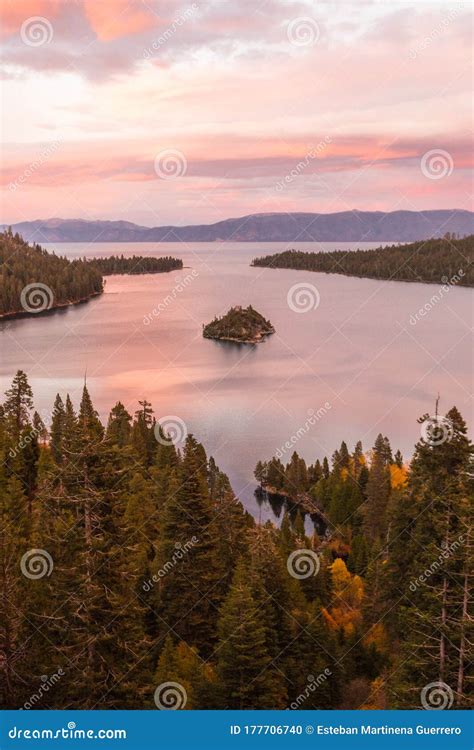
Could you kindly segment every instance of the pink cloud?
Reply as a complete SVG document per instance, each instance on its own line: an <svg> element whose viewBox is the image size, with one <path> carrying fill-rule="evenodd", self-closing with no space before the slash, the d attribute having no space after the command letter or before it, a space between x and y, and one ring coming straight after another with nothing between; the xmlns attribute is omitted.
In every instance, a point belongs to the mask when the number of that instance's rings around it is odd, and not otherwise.
<svg viewBox="0 0 474 750"><path fill-rule="evenodd" d="M471 126L468 13L433 3L357 4L309 3L298 0L267 0L262 6L252 0L197 0L197 8L179 25L175 19L194 3L159 0L13 0L3 4L6 107L3 117L9 132L3 154L4 211L55 215L57 202L72 217L89 212L129 218L128 212L161 211L150 223L196 219L200 209L213 219L224 214L264 210L342 210L349 207L386 207L400 200L413 201L417 207L463 206L470 191L471 144L467 135ZM153 165L156 154L167 148L181 149L187 160L187 175L174 183L158 180ZM433 147L448 151L454 163L453 174L438 182L426 180L420 172L420 157ZM30 15L45 15L55 31L51 42L34 48L20 40L21 23ZM320 33L317 43L304 47L293 46L287 37L287 21L310 14L317 20ZM43 147L41 138L54 138L54 132L65 136L60 148L15 191L7 187L29 168ZM275 191L275 184L296 169L297 175L283 191ZM307 156L320 142L326 143L313 159ZM137 195L137 204L130 208L130 196Z"/></svg>
<svg viewBox="0 0 474 750"><path fill-rule="evenodd" d="M122 37L136 34L156 24L157 20L144 4L134 3L129 0L91 0L83 0L85 14L98 39L102 41L108 41Z"/></svg>
<svg viewBox="0 0 474 750"><path fill-rule="evenodd" d="M46 17L50 20L56 16L60 10L61 4L61 0L5 0L0 5L0 35L3 37L19 33L22 23L29 18L36 16Z"/></svg>

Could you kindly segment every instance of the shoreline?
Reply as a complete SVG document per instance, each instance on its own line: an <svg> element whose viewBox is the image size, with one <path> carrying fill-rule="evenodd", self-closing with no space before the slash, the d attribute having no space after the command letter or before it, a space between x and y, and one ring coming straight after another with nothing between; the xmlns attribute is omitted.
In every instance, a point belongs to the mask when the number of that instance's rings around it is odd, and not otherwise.
<svg viewBox="0 0 474 750"><path fill-rule="evenodd" d="M20 319L46 315L78 305L86 303L93 299L102 295L105 291L106 279L113 276L144 276L155 275L163 273L169 273L186 268L190 268L190 266L181 266L180 268L168 269L163 271L159 271L135 273L120 273L102 274L104 287L100 292L96 292L80 299L70 301L54 305L43 310L29 312L25 310L18 310L0 314L0 323L3 321Z"/></svg>
<svg viewBox="0 0 474 750"><path fill-rule="evenodd" d="M266 333L260 334L258 338L255 337L251 339L241 339L233 337L215 336L203 334L203 338L206 338L210 340L229 342L241 344L249 344L253 345L255 344L262 343L266 337L271 335L276 332L274 330Z"/></svg>
<svg viewBox="0 0 474 750"><path fill-rule="evenodd" d="M366 279L367 280L403 283L408 283L444 286L450 283L440 280L401 279L397 278L372 276L344 273L336 271L331 272L319 270L315 270L295 267L279 266L274 266L263 264L257 264L251 263L249 267L256 268L268 268L272 270L288 270L297 271L301 273L318 273L320 274L342 276L346 278ZM474 284L463 284L449 285L457 288L474 289Z"/></svg>
<svg viewBox="0 0 474 750"><path fill-rule="evenodd" d="M306 494L301 494L297 496L291 495L287 492L283 490L278 490L274 487L270 485L260 484L259 488L266 496L282 497L288 500L296 507L311 515L317 515L327 524L329 524L329 520L322 508L309 496Z"/></svg>
<svg viewBox="0 0 474 750"><path fill-rule="evenodd" d="M100 291L79 299L51 306L43 310L39 310L36 312L30 312L23 310L16 311L0 314L0 322L7 320L12 320L46 315L71 307L89 302L90 300L102 295L105 290Z"/></svg>

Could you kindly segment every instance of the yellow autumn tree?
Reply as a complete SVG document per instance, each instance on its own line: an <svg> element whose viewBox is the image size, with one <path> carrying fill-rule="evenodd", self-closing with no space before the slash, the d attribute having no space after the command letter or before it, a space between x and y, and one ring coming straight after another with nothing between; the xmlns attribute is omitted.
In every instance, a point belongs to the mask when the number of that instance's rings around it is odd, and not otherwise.
<svg viewBox="0 0 474 750"><path fill-rule="evenodd" d="M392 489L397 489L402 488L406 485L408 473L405 467L400 467L396 464L391 464L389 468L390 470L390 481Z"/></svg>
<svg viewBox="0 0 474 750"><path fill-rule="evenodd" d="M357 575L352 575L348 570L343 559L337 558L331 566L330 570L332 582L333 596L333 603L329 609L324 613L328 624L333 629L342 629L346 636L351 635L362 620L362 615L361 608L364 592L363 584L361 578Z"/></svg>

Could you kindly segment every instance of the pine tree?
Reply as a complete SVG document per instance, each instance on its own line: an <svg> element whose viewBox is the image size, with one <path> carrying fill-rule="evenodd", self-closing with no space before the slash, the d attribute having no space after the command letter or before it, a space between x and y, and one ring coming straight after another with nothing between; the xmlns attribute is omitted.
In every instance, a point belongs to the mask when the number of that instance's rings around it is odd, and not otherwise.
<svg viewBox="0 0 474 750"><path fill-rule="evenodd" d="M364 510L364 530L371 542L376 543L381 541L387 529L387 520L386 513L390 491L390 480L388 468L388 457L389 451L386 438L379 434L375 443L372 454L372 458L367 485L367 501Z"/></svg>
<svg viewBox="0 0 474 750"><path fill-rule="evenodd" d="M170 636L168 635L159 659L155 677L156 688L155 693L155 704L161 708L203 709L213 707L208 703L216 700L215 676L212 667L204 662L198 655L196 649L191 648L182 641L174 645Z"/></svg>
<svg viewBox="0 0 474 750"><path fill-rule="evenodd" d="M219 641L217 649L217 673L221 683L224 705L236 709L259 709L284 707L286 699L286 692L278 673L273 669L270 655L266 644L268 636L267 630L263 621L261 609L255 601L255 593L250 582L250 571L242 561L236 569L233 583L222 607L219 622ZM260 596L257 601L262 602Z"/></svg>
<svg viewBox="0 0 474 750"><path fill-rule="evenodd" d="M131 432L131 422L132 418L120 401L112 408L107 427L106 435L108 440L119 447L123 447L130 442Z"/></svg>
<svg viewBox="0 0 474 750"><path fill-rule="evenodd" d="M62 457L62 442L64 433L65 411L63 402L59 394L57 394L55 400L52 415L50 434L50 444L52 453L54 458L57 463L61 463Z"/></svg>
<svg viewBox="0 0 474 750"><path fill-rule="evenodd" d="M452 430L452 436L440 444L431 444L422 438L416 446L405 501L411 509L404 514L409 533L399 538L394 537L389 547L389 585L400 593L399 614L395 622L395 628L401 639L397 673L391 684L392 706L401 707L418 704L421 688L437 680L446 684L457 706L464 707L469 705L466 677L467 644L471 636L472 627L467 614L467 591L472 570L471 528L473 487L472 482L472 445L466 435L466 425L457 409L453 408L446 416ZM401 586L401 574L405 575L406 588Z"/></svg>
<svg viewBox="0 0 474 750"><path fill-rule="evenodd" d="M29 531L28 525L27 501L22 485L16 477L8 478L0 467L0 653L1 657L0 670L0 705L5 708L18 708L21 704L21 697L25 684L31 687L28 671L25 667L25 632L24 628L28 602L25 598L28 580L22 573L21 564L22 557L28 550L26 542Z"/></svg>
<svg viewBox="0 0 474 750"><path fill-rule="evenodd" d="M30 414L33 408L33 394L26 375L23 370L18 370L12 382L11 386L6 392L6 399L3 405L4 415L10 423L11 427L18 434L31 424Z"/></svg>
<svg viewBox="0 0 474 750"><path fill-rule="evenodd" d="M159 612L161 620L166 628L172 628L179 637L190 645L196 646L200 653L208 653L215 638L215 615L220 596L217 585L221 576L219 572L218 545L208 484L207 461L203 449L192 436L188 435L184 449L183 458L178 470L175 487L166 502L163 517L159 555L160 566L169 568L167 575L162 579L159 595ZM186 548L186 552L180 555L181 548Z"/></svg>

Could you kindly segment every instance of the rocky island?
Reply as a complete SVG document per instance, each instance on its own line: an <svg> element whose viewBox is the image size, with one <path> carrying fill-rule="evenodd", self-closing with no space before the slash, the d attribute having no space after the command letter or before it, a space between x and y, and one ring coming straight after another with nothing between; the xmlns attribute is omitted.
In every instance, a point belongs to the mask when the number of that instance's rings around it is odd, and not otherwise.
<svg viewBox="0 0 474 750"><path fill-rule="evenodd" d="M232 307L222 318L216 318L211 322L203 327L203 337L220 340L251 344L255 344L260 342L267 336L275 332L274 326L267 320L250 305L246 309L240 306Z"/></svg>

